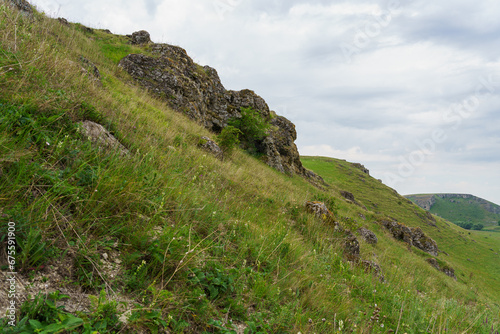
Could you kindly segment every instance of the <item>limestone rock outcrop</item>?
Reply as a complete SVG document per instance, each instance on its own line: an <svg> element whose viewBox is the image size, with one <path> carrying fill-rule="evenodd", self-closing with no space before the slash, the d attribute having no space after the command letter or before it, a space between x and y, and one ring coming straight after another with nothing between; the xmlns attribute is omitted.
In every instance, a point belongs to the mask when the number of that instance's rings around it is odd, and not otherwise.
<svg viewBox="0 0 500 334"><path fill-rule="evenodd" d="M213 132L218 133L227 126L229 118L241 118L240 108L253 108L271 125L267 136L259 147L260 152L265 158L267 164L283 173L302 175L315 184L321 185L325 182L318 176L303 167L295 142L297 136L294 124L282 116L278 116L270 109L264 99L251 90L231 91L224 88L216 70L208 66L201 66L195 63L181 47L165 44L152 44L148 47L154 56L150 56L142 54L129 54L120 61L119 66L131 75L139 84L166 101L174 109L185 114Z"/></svg>
<svg viewBox="0 0 500 334"><path fill-rule="evenodd" d="M407 243L411 246L414 246L434 256L438 256L438 247L436 242L425 234L420 227L413 228L397 222L393 221L383 221L382 224L393 236L395 239L402 240Z"/></svg>

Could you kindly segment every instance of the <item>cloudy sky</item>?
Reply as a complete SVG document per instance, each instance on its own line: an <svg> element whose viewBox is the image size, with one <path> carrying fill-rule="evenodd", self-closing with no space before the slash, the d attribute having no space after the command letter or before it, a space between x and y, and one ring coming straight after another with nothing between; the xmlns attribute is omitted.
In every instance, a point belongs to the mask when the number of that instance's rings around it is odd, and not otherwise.
<svg viewBox="0 0 500 334"><path fill-rule="evenodd" d="M374 175L403 194L439 192L470 193L500 204L500 2L496 0L449 0L433 1L411 0L353 0L349 1L299 0L30 0L41 10L54 17L62 17L96 28L106 28L117 34L128 34L141 29L149 31L153 41L183 46L196 62L216 68L227 90L252 89L266 100L271 108L296 124L298 135L297 144L302 155L328 156L363 163Z"/></svg>

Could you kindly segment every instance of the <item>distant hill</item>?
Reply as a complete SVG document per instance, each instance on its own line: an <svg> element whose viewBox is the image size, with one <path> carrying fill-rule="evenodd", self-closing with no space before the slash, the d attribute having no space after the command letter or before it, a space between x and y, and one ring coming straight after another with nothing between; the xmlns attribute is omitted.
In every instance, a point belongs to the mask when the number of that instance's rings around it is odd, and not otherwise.
<svg viewBox="0 0 500 334"><path fill-rule="evenodd" d="M500 219L500 206L481 198L468 194L416 194L404 196L420 207L432 213L455 223L465 222L480 223L486 226L491 225L496 225Z"/></svg>

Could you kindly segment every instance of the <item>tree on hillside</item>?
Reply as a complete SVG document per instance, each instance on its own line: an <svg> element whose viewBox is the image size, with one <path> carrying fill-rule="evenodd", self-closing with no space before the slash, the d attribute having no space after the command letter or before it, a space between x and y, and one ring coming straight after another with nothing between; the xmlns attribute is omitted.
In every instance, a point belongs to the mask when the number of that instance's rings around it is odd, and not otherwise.
<svg viewBox="0 0 500 334"><path fill-rule="evenodd" d="M484 227L484 225L479 223L480 224L475 224L473 227L474 230L478 230L479 231L483 229Z"/></svg>
<svg viewBox="0 0 500 334"><path fill-rule="evenodd" d="M500 221L499 219L498 224L500 227Z"/></svg>

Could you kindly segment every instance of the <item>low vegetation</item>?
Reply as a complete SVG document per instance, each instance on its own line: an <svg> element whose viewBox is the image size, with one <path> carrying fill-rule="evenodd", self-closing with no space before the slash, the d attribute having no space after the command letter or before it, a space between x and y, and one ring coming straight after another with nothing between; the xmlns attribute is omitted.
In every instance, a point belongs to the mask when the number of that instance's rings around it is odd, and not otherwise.
<svg viewBox="0 0 500 334"><path fill-rule="evenodd" d="M68 26L35 11L31 18L2 1L0 7L0 162L0 275L6 278L11 269L6 261L9 222L16 223L15 267L19 284L15 299L0 293L0 326L4 333L167 333L496 333L500 327L498 240L471 230L470 234L438 217L435 227L428 224L426 213L350 163L333 159L303 158L304 165L323 176L328 185L320 189L299 176L289 177L274 170L239 148L232 134L223 162L197 147L201 136L216 136L134 85L132 80L116 66L119 59L132 49L124 37L114 37L101 30L89 31L74 23ZM439 265L454 267L457 282L426 263L430 255L395 239L378 223L383 220L396 220L410 226L421 227L449 255L439 254ZM355 231L362 226L375 232L379 242L373 246L359 238L362 258L379 264L384 278L344 258L344 229ZM103 125L127 148L127 154L101 148L81 133L81 121L92 121ZM323 201L336 218L341 230L306 211L305 201ZM82 56L97 66L101 75L98 82L80 64ZM15 321L10 319L6 310L9 301L16 301ZM264 123L248 141L260 141ZM343 190L353 194L355 203L340 194Z"/></svg>

